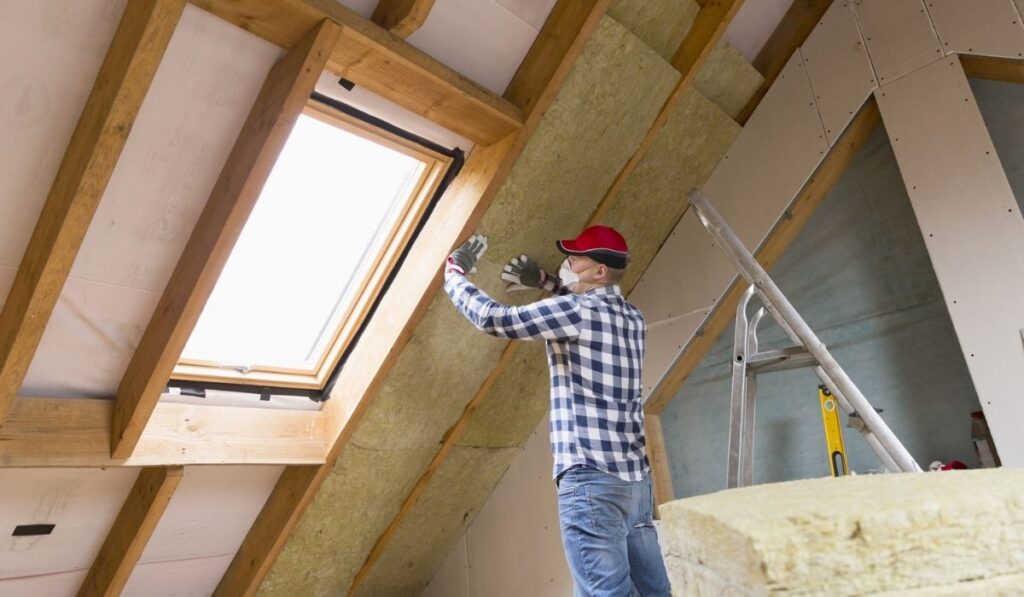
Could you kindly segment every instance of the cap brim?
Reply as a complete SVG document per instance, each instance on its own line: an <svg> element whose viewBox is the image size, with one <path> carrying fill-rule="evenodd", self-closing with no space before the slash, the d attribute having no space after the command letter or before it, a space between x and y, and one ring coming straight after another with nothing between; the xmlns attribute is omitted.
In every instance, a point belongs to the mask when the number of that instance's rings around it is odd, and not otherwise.
<svg viewBox="0 0 1024 597"><path fill-rule="evenodd" d="M589 257L595 261L616 269L624 269L628 262L628 254L621 252L603 248L583 250L579 247L578 243L573 240L557 240L556 245L557 249L562 253L566 255Z"/></svg>

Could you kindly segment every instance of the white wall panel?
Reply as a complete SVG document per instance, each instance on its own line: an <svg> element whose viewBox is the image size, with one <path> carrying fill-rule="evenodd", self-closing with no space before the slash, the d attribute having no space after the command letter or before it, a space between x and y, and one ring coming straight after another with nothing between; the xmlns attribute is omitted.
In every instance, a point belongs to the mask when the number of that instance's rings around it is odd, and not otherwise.
<svg viewBox="0 0 1024 597"><path fill-rule="evenodd" d="M1014 58L1024 57L1024 26L1012 0L974 0L967 2L960 0L929 0L927 8L945 53L959 53Z"/></svg>
<svg viewBox="0 0 1024 597"><path fill-rule="evenodd" d="M885 84L941 57L943 53L924 6L922 0L853 0L853 5L880 84Z"/></svg>
<svg viewBox="0 0 1024 597"><path fill-rule="evenodd" d="M802 57L799 49L782 70L778 78L704 186L704 193L733 228L742 241L752 250L756 249L813 172L829 148Z"/></svg>
<svg viewBox="0 0 1024 597"><path fill-rule="evenodd" d="M194 558L164 562L138 563L120 597L206 597L212 594L231 561L234 555Z"/></svg>
<svg viewBox="0 0 1024 597"><path fill-rule="evenodd" d="M832 4L800 49L829 144L833 145L877 84L874 73L851 7L847 2L837 1Z"/></svg>
<svg viewBox="0 0 1024 597"><path fill-rule="evenodd" d="M0 579L35 576L89 568L103 542L138 474L138 469L117 468L113 469L0 469L0 494L2 498L0 515ZM12 536L13 528L20 524L55 524L52 534L41 536ZM5 589L0 581L0 593Z"/></svg>
<svg viewBox="0 0 1024 597"><path fill-rule="evenodd" d="M1024 466L1024 393L1024 343L1021 335L1024 319L1024 222L958 59L951 57L930 65L878 91L878 102L892 145L969 370L1004 465Z"/></svg>

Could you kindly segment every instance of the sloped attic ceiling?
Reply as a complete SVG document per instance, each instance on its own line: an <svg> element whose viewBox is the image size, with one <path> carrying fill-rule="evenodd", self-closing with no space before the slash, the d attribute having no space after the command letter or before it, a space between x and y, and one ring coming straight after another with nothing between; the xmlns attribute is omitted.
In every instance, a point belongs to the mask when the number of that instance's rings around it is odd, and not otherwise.
<svg viewBox="0 0 1024 597"><path fill-rule="evenodd" d="M188 3L173 34L27 373L20 395L111 399L270 68L286 54L282 48ZM697 11L694 4L616 2L504 185L480 225L496 242L480 279L492 277L508 253L536 245L551 262L548 239L584 224L644 137L680 76L668 63ZM309 586L313 594L349 583L451 427L505 349L474 336L439 302L430 308L331 479L268 580L263 591ZM0 204L5 228L0 240L0 296L7 294L79 116L126 5L126 0L67 0L42 3L18 0L0 5L0 37L12 45L0 57L0 113L8 133L0 137L0 160L7 174L0 183ZM52 536L10 539L5 550L23 554L31 566L0 556L0 593L61 594L76 591L135 480L138 469L4 469L4 486L25 489L3 497L10 524L57 520ZM187 469L126 590L130 594L208 594L214 589L282 470L278 465ZM668 225L679 217L666 198L673 185L698 185L738 129L730 117L760 80L736 51L722 45L678 107L604 219L640 236L652 220ZM443 505L456 523L435 536L439 542L386 553L375 574L392 569L388 561L422 560L414 574L393 581L370 576L364 591L385 593L425 585L433 564L421 554L439 550L487 496L537 419L543 391L531 387L531 401L513 414L501 411L514 374L544 379L531 349L516 356L445 465L441 478L461 478L483 457L489 472ZM505 90L555 2L437 0L425 24L407 41L497 95ZM337 524L338 498L349 513L368 502L375 519L350 556L329 555L323 578L297 580L291 561L324 556L326 548L302 533L329 532L329 526L310 527L311 520ZM359 86L350 92L337 86L337 77L325 73L316 88L443 144L471 149L474 142ZM418 373L438 368L440 350L482 343L486 346L473 355L477 377L447 391L433 409L416 383L402 390ZM527 205L544 213L573 193L581 198L554 230L531 223L527 234L511 233L506 216ZM419 452L398 451L383 459L390 446L356 464L366 472L344 475L360 447L381 442L380 432L403 438ZM676 25L666 33L626 23L642 9L649 25L664 16ZM398 527L414 542L426 509ZM377 1L353 0L342 3L369 19ZM653 255L664 235L658 227L637 249ZM345 487L363 486L374 499L348 499ZM441 325L451 325L459 339L442 334ZM416 402L398 400L402 394L422 394ZM350 531L334 535L351 546ZM423 505L436 502L429 487Z"/></svg>

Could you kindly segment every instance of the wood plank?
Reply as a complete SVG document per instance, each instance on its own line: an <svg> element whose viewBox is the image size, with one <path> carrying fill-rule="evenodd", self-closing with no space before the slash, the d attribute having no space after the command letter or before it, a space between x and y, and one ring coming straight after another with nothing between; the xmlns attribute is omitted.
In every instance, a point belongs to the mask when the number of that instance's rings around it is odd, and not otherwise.
<svg viewBox="0 0 1024 597"><path fill-rule="evenodd" d="M672 114L679 102L689 89L700 70L724 34L730 23L742 4L743 0L709 0L699 11L690 30L673 57L672 64L682 75L672 91L643 139L614 181L595 211L592 221L599 222L610 210L629 178L638 166Z"/></svg>
<svg viewBox="0 0 1024 597"><path fill-rule="evenodd" d="M181 466L148 468L141 470L78 593L79 597L104 596L116 597L120 595L171 499L184 474Z"/></svg>
<svg viewBox="0 0 1024 597"><path fill-rule="evenodd" d="M184 7L183 0L132 0L128 4L69 143L0 315L0 425L16 396L42 337L43 333L144 99Z"/></svg>
<svg viewBox="0 0 1024 597"><path fill-rule="evenodd" d="M880 116L877 104L872 96L862 107L801 190L781 220L777 223L755 255L765 269L770 269L801 230L810 217L845 171L880 123ZM736 306L746 285L738 281L733 283L729 290L718 303L699 333L686 347L678 360L674 363L647 402L646 408L647 414L661 415L687 378L700 363L722 333L734 319Z"/></svg>
<svg viewBox="0 0 1024 597"><path fill-rule="evenodd" d="M976 78L987 79L1019 84L1024 84L1024 61L976 56L960 55L960 62L968 78Z"/></svg>
<svg viewBox="0 0 1024 597"><path fill-rule="evenodd" d="M670 461L666 445L660 416L652 414L645 414L645 426L648 455L651 467L651 475L653 483L655 507L675 499L671 475Z"/></svg>
<svg viewBox="0 0 1024 597"><path fill-rule="evenodd" d="M128 459L112 459L108 449L115 402L108 400L78 398L66 399L22 397L14 402L7 425L0 429L0 467L102 467L213 464L320 464L324 462L326 451L326 417L322 412L163 403L157 405L133 454Z"/></svg>
<svg viewBox="0 0 1024 597"><path fill-rule="evenodd" d="M305 105L340 33L337 25L325 20L309 33L305 39L272 68L225 165L123 377L118 390L111 441L112 456L120 460L130 456L189 337L286 140Z"/></svg>
<svg viewBox="0 0 1024 597"><path fill-rule="evenodd" d="M794 0L774 31L760 51L752 64L764 77L763 83L737 117L737 122L743 126L798 47L803 44L832 3L832 0Z"/></svg>
<svg viewBox="0 0 1024 597"><path fill-rule="evenodd" d="M422 230L377 312L389 314L372 318L348 360L331 399L324 405L328 420L328 463L321 467L288 467L250 530L214 594L220 596L253 595L256 591L361 419L442 284L441 267L448 252L473 233L490 204L607 9L611 0L560 0L551 14L566 14L566 4L587 4L588 12L567 11L578 16L577 21L563 20L564 34L539 36L530 53L557 52L561 57L553 69L549 60L533 62L518 72L519 86L541 90L531 105L523 108L527 114L523 128L496 145L476 148ZM565 38L572 38L572 43L564 44Z"/></svg>
<svg viewBox="0 0 1024 597"><path fill-rule="evenodd" d="M194 4L281 47L292 48L306 31L325 18L341 27L341 36L326 67L331 72L431 120L477 143L490 145L506 137L522 126L523 117L521 109L507 100L499 97L405 42L402 38L365 19L333 0L192 0Z"/></svg>
<svg viewBox="0 0 1024 597"><path fill-rule="evenodd" d="M422 26L425 22L434 4L434 0L379 0L372 18L373 22L397 36L402 38L406 38Z"/></svg>

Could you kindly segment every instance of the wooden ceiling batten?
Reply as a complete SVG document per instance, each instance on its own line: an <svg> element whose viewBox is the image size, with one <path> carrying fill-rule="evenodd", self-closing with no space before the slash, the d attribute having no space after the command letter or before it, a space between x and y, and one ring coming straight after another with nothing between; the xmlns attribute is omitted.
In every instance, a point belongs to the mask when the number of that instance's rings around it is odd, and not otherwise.
<svg viewBox="0 0 1024 597"><path fill-rule="evenodd" d="M380 0L371 19L380 26L401 38L407 38L424 24L434 4L434 0Z"/></svg>
<svg viewBox="0 0 1024 597"><path fill-rule="evenodd" d="M292 48L305 33L324 18L340 28L340 36L326 65L327 70L482 145L491 145L522 127L523 115L521 108L492 93L406 42L400 37L363 18L334 0L191 0L193 4L235 25L284 48Z"/></svg>
<svg viewBox="0 0 1024 597"><path fill-rule="evenodd" d="M184 0L131 0L126 7L114 37L66 150L0 316L0 425L16 397L55 306L150 85L184 8Z"/></svg>
<svg viewBox="0 0 1024 597"><path fill-rule="evenodd" d="M179 466L146 468L141 470L78 593L78 597L115 597L121 594L183 476L183 468Z"/></svg>
<svg viewBox="0 0 1024 597"><path fill-rule="evenodd" d="M285 142L306 103L340 34L339 26L324 20L271 69L198 221L122 379L118 390L111 441L112 458L128 458L134 449L197 321Z"/></svg>
<svg viewBox="0 0 1024 597"><path fill-rule="evenodd" d="M523 127L499 143L475 149L429 219L377 312L389 312L389 318L372 317L361 340L352 351L332 399L324 405L328 420L329 449L325 465L317 467L288 467L261 511L213 595L228 597L255 594L333 465L442 284L441 266L447 253L472 233L515 163L610 4L610 0L559 0L505 94L507 98L535 97L533 101L516 106L525 114ZM517 94L515 89L530 89L532 94Z"/></svg>

